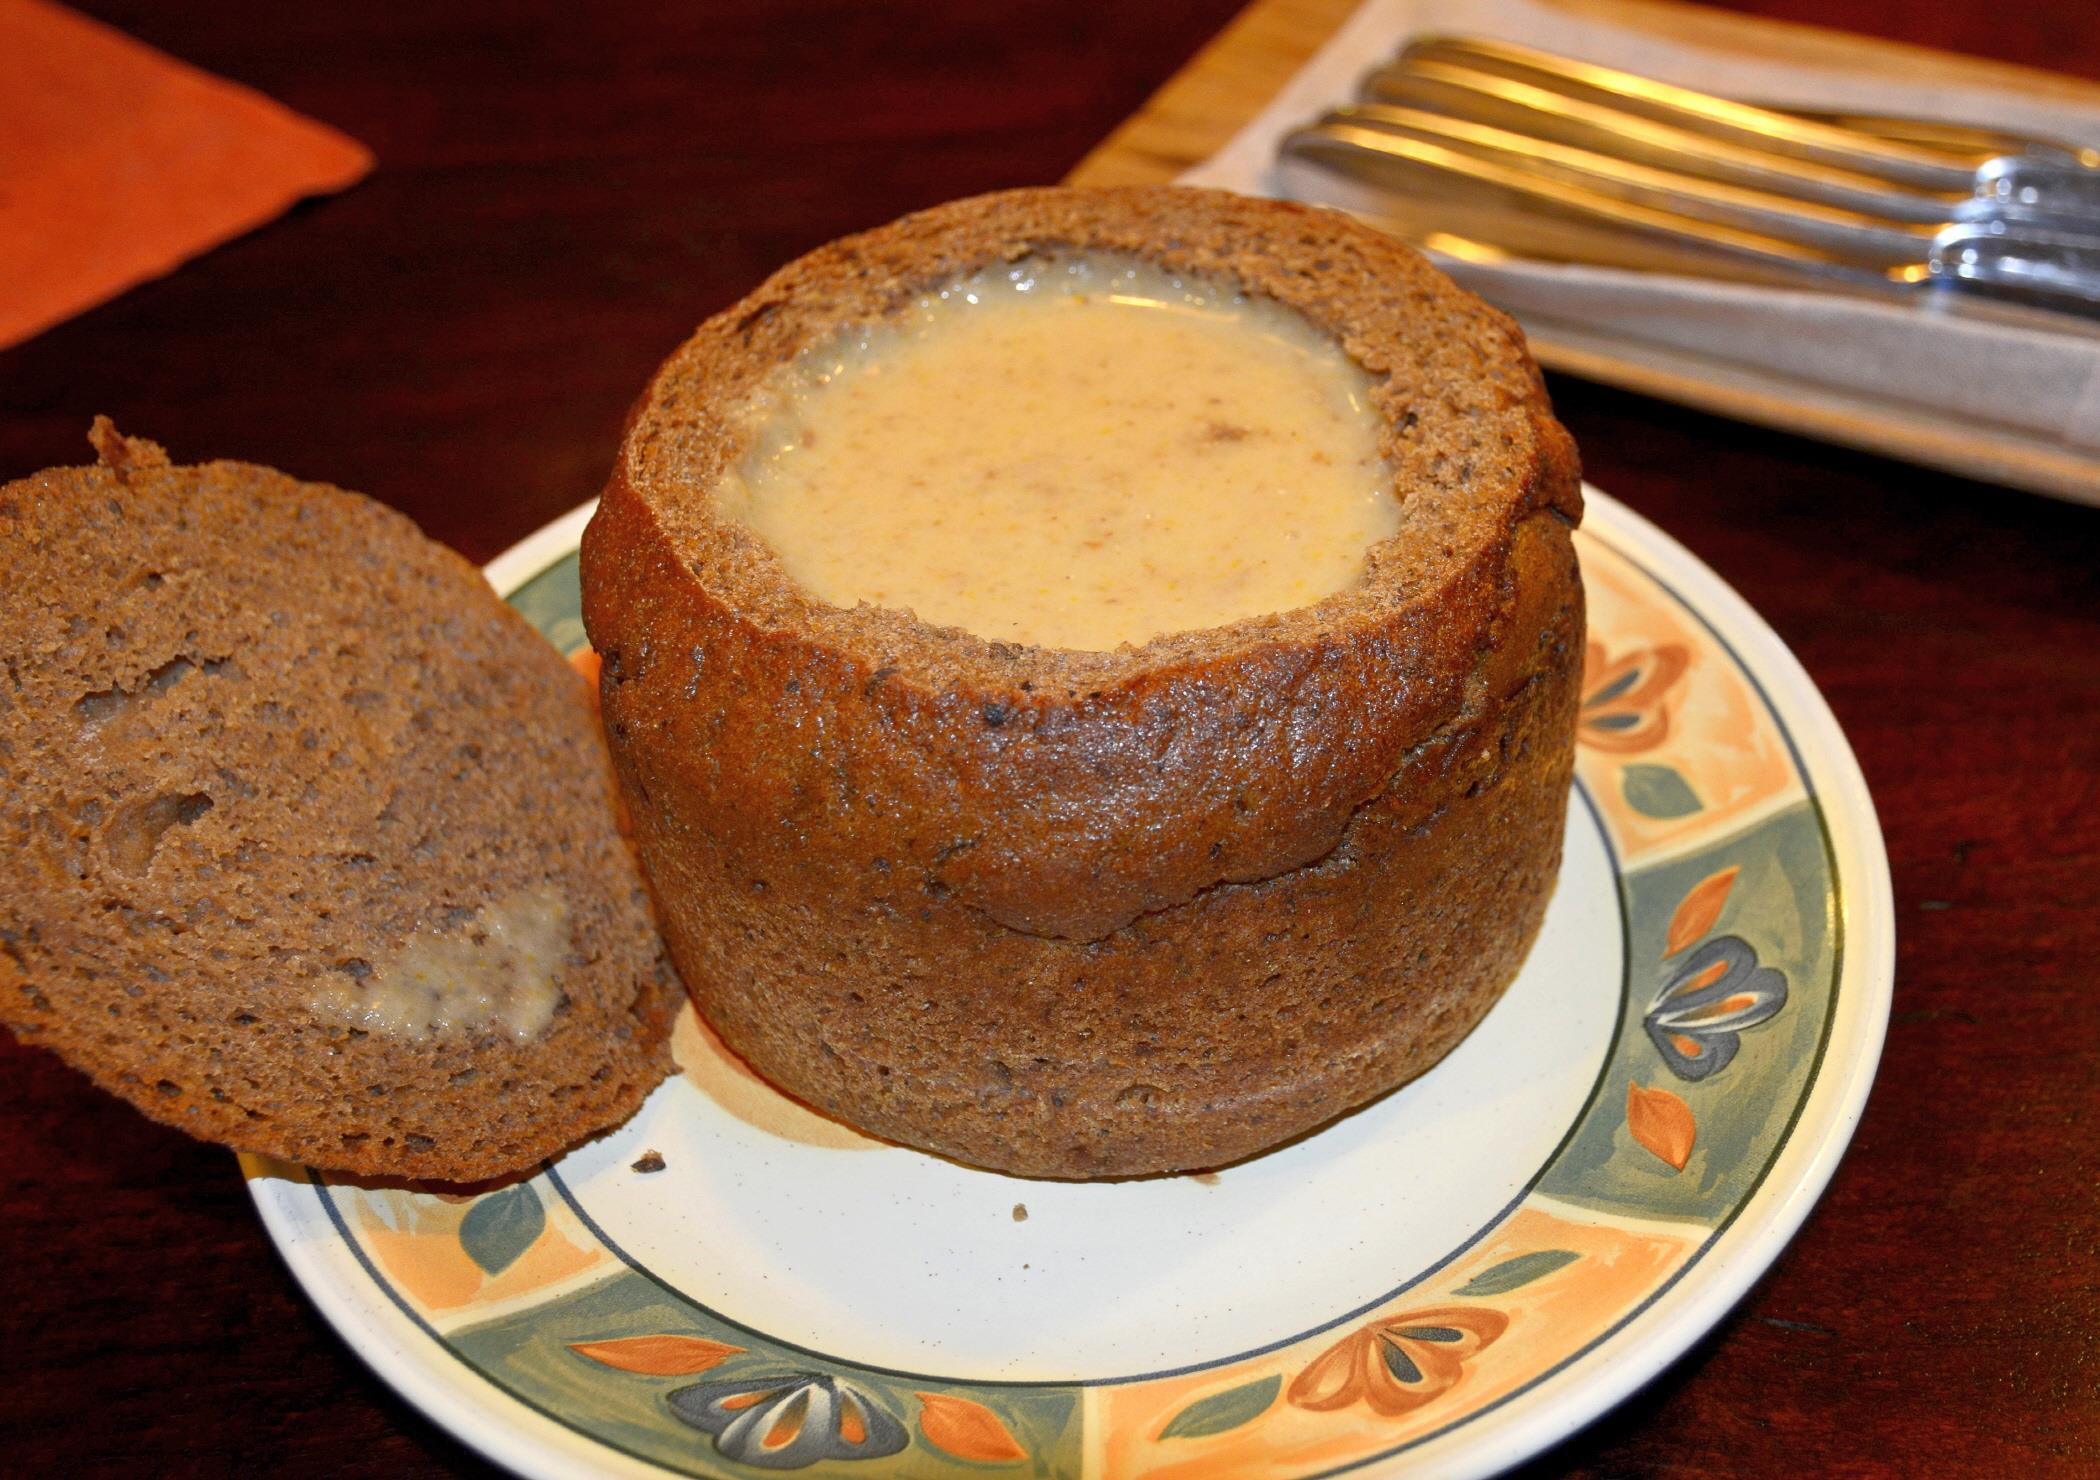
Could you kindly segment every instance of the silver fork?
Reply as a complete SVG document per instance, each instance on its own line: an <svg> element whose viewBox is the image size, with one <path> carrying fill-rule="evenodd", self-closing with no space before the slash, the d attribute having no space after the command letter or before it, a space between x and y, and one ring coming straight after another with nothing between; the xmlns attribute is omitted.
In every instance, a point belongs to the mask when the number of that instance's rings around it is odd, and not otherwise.
<svg viewBox="0 0 2100 1480"><path fill-rule="evenodd" d="M1423 214L1407 193L1427 186L1440 209L1464 215L1469 234L1494 246L1534 255L1640 265L1667 247L1672 270L1719 270L1913 294L1952 284L2020 297L2057 309L2100 315L2100 216L2036 208L2023 160L2067 176L2100 203L2100 172L2078 166L2073 155L1965 155L1779 115L1502 43L1439 38L1414 45L1364 84L1371 101L1337 110L1286 139L1279 161L1288 179L1309 167L1353 182L1358 209L1394 222ZM1660 98L1650 113L1624 104L1641 88ZM1297 193L1316 200L1337 192L1315 178ZM2049 200L2077 207L2084 197L2058 188ZM1580 71L1580 85L1558 75L1548 64ZM1718 133L1699 121L1726 120Z"/></svg>

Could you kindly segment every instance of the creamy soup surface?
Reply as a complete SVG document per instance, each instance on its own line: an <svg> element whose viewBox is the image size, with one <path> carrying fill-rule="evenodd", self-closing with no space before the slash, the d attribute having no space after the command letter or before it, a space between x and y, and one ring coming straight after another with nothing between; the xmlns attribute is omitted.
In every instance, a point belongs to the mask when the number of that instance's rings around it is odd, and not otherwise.
<svg viewBox="0 0 2100 1480"><path fill-rule="evenodd" d="M927 622L1039 646L1097 651L1306 605L1360 581L1369 545L1396 532L1400 517L1369 401L1372 379L1295 311L1123 259L1086 257L989 269L928 296L895 319L812 350L770 380L746 409L749 450L719 488L720 509L768 542L796 583L822 602L908 609Z"/></svg>

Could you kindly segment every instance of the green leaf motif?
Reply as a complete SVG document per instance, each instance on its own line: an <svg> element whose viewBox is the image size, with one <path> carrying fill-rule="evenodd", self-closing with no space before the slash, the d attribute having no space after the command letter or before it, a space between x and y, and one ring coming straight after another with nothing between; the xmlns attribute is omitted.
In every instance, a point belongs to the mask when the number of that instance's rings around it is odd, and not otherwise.
<svg viewBox="0 0 2100 1480"><path fill-rule="evenodd" d="M1485 1296L1502 1294L1532 1282L1566 1266L1582 1256L1572 1250L1555 1249L1538 1251L1514 1257L1490 1267L1453 1292L1456 1296Z"/></svg>
<svg viewBox="0 0 2100 1480"><path fill-rule="evenodd" d="M1644 816L1665 820L1678 818L1703 810L1704 805L1685 779L1676 769L1667 766L1644 764L1630 764L1623 769L1622 788L1628 804Z"/></svg>
<svg viewBox="0 0 2100 1480"><path fill-rule="evenodd" d="M1275 1374L1201 1399L1181 1411L1161 1430L1160 1439L1207 1437L1234 1429L1256 1418L1273 1404L1281 1387L1281 1374Z"/></svg>
<svg viewBox="0 0 2100 1480"><path fill-rule="evenodd" d="M466 1254L489 1275L499 1274L522 1256L546 1228L546 1216L539 1198L529 1183L521 1183L484 1196L466 1213L459 1226L459 1237Z"/></svg>
<svg viewBox="0 0 2100 1480"><path fill-rule="evenodd" d="M1380 1351L1387 1369L1397 1381L1411 1386L1422 1383L1425 1379L1422 1370L1398 1344L1390 1341L1380 1342Z"/></svg>

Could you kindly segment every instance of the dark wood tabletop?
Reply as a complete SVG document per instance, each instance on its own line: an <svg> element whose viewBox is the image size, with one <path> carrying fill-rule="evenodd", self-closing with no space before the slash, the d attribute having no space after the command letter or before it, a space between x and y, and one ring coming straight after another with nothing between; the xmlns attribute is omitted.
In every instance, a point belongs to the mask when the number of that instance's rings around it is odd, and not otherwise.
<svg viewBox="0 0 2100 1480"><path fill-rule="evenodd" d="M1091 0L571 3L447 0L344 6L96 0L83 8L158 46L344 129L376 152L375 174L0 356L0 477L86 458L85 427L98 411L188 460L237 456L372 493L478 561L596 492L628 406L657 362L704 317L816 243L952 196L1058 178L1232 16L1237 0L1159 6ZM1679 538L1747 597L1802 659L1857 749L1888 840L1901 940L1895 1006L1878 1082L1852 1149L1801 1235L1733 1315L1645 1391L1534 1463L1536 1474L2100 1474L2100 511L1963 481L1558 377L1551 387L1592 479ZM316 1315L274 1254L229 1155L148 1123L48 1057L0 1037L0 1469L12 1473L481 1474L482 1463L377 1380ZM2089 0L1930 6L1883 0L1766 0L1741 7L2100 78L2100 30Z"/></svg>

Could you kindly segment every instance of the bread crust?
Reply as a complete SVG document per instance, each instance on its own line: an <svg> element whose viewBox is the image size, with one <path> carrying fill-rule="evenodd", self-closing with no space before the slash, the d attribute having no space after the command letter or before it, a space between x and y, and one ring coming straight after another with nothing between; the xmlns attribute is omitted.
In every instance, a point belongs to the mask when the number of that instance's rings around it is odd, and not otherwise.
<svg viewBox="0 0 2100 1480"><path fill-rule="evenodd" d="M615 786L583 683L546 641L490 591L475 568L372 500L245 463L172 467L160 449L98 425L99 466L50 470L0 489L0 551L14 577L0 589L0 768L0 1018L161 1122L248 1151L361 1175L471 1182L519 1171L626 1117L671 1068L667 1034L681 992L655 933L638 868L614 820ZM412 938L470 939L523 901L557 918L553 1020L524 1043L485 1023L408 1039L310 1005L379 969Z"/></svg>
<svg viewBox="0 0 2100 1480"><path fill-rule="evenodd" d="M1559 862L1584 614L1569 531L1581 516L1577 461L1516 328L1395 242L1332 213L1203 191L1022 190L957 202L817 250L708 323L662 368L639 407L583 547L584 621L604 659L600 700L674 955L710 1022L760 1070L811 1103L868 1130L982 1165L1039 1177L1119 1175L1219 1165L1296 1135L1420 1072L1458 1040L1507 984L1538 926ZM847 325L878 320L938 283L991 263L1070 251L1126 253L1275 298L1331 332L1367 372L1402 507L1401 531L1370 550L1365 581L1309 607L1097 654L1041 649L928 626L902 611L827 606L801 593L763 542L716 514L708 491L741 450L735 408L771 371Z"/></svg>

